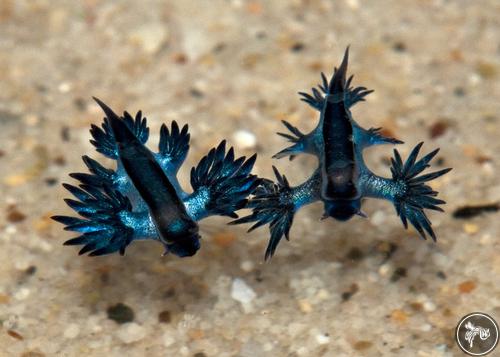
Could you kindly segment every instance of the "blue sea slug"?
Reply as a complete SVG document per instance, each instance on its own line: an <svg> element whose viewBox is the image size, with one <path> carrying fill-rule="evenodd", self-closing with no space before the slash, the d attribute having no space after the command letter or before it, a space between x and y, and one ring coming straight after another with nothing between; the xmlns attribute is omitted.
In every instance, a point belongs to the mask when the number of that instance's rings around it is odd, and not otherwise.
<svg viewBox="0 0 500 357"><path fill-rule="evenodd" d="M371 146L381 144L402 144L400 140L383 136L379 128L364 129L353 119L350 108L357 103L365 100L366 96L372 92L364 87L351 87L353 76L347 77L349 49L347 47L342 63L335 71L329 83L323 72L319 90L313 87L312 94L300 92L301 99L319 112L319 123L312 132L305 134L287 122L282 122L291 133L278 133L293 144L276 154L274 158L291 157L303 153L317 156L318 166L307 181L292 188L285 176L280 174L277 169L273 167L277 181L263 180L248 204L253 210L251 214L230 223L234 224L255 223L249 230L268 224L271 236L265 255L266 259L273 255L282 237L289 238L289 233L295 213L303 206L319 201L324 205L323 218L331 217L340 221L347 221L355 215L366 216L361 209L362 199L367 198L385 199L392 202L405 228L411 223L425 240L427 234L435 241L436 237L424 209L442 211L439 205L446 203L436 197L438 193L425 183L450 172L449 168L421 175L439 149L437 149L417 160L422 144L418 143L404 163L397 150L394 150L394 157L391 161L391 178L380 177L369 170L363 159L363 150Z"/></svg>
<svg viewBox="0 0 500 357"><path fill-rule="evenodd" d="M164 245L165 251L181 257L194 255L200 247L200 238L198 221L209 216L218 215L237 218L236 211L246 206L249 194L259 185L259 179L251 172L257 156L235 158L233 147L226 151L226 144L224 140L215 148L211 149L191 171L192 194L183 191L176 175L188 153L190 136L187 124L181 128L173 120L170 130L165 124L161 127L158 153L154 153L145 146L149 136L147 122L139 110L134 119L127 111L121 118L101 101L94 98L106 115L101 129L93 124L90 131L93 138L91 142L102 155L117 161L116 170L106 168L88 156L83 156L83 160L91 173L74 173L69 175L80 182L79 187L68 184L63 185L76 199L65 199L66 203L82 217L54 215L53 219L65 225L65 230L79 232L79 236L65 242L66 245L84 245L79 253L94 256L118 252L123 255L127 246L134 240L146 239L159 241Z"/></svg>

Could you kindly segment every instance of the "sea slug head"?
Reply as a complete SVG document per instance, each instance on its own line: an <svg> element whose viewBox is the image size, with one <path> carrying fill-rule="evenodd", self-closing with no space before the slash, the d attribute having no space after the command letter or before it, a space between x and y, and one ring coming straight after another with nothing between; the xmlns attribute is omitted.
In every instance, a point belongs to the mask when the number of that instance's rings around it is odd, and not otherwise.
<svg viewBox="0 0 500 357"><path fill-rule="evenodd" d="M160 240L164 245L166 250L165 253L171 253L179 257L184 257L193 256L200 248L200 238L198 225L193 221L180 220L172 223L168 229L168 234L166 235L160 234Z"/></svg>
<svg viewBox="0 0 500 357"><path fill-rule="evenodd" d="M355 215L360 214L360 208L361 204L359 199L352 200L329 200L324 202L324 206L325 210L324 213L323 218L331 217L337 220L342 221L347 221Z"/></svg>

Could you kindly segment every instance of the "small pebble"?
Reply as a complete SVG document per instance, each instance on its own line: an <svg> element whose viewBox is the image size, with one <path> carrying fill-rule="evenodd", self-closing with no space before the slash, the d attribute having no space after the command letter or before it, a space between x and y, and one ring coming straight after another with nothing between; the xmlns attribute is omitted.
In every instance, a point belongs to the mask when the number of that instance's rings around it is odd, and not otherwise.
<svg viewBox="0 0 500 357"><path fill-rule="evenodd" d="M107 311L107 315L109 319L113 320L118 323L121 324L133 321L135 316L134 311L128 306L122 303L118 303L118 304L108 307Z"/></svg>
<svg viewBox="0 0 500 357"><path fill-rule="evenodd" d="M59 84L58 89L61 93L69 93L67 92L71 91L72 87L71 83L67 82L63 82Z"/></svg>
<svg viewBox="0 0 500 357"><path fill-rule="evenodd" d="M257 140L255 135L251 132L246 130L237 130L233 135L233 139L237 147L242 150L248 150L253 149L255 148L257 144Z"/></svg>
<svg viewBox="0 0 500 357"><path fill-rule="evenodd" d="M59 155L60 156L56 156L53 161L55 165L62 166L66 165L66 160L63 156Z"/></svg>
<svg viewBox="0 0 500 357"><path fill-rule="evenodd" d="M8 210L7 218L9 222L16 223L23 221L26 217L26 215L18 210L18 209L14 207L10 207Z"/></svg>
<svg viewBox="0 0 500 357"><path fill-rule="evenodd" d="M492 159L491 157L483 154L479 154L475 159L475 161L483 166L486 164L491 163Z"/></svg>
<svg viewBox="0 0 500 357"><path fill-rule="evenodd" d="M448 129L450 125L448 121L445 119L441 119L434 123L433 123L429 129L429 136L432 138L436 138L441 136L445 134Z"/></svg>
<svg viewBox="0 0 500 357"><path fill-rule="evenodd" d="M49 177L44 180L45 182L48 186L52 186L56 185L58 181L57 178Z"/></svg>
<svg viewBox="0 0 500 357"><path fill-rule="evenodd" d="M198 340L202 339L205 335L204 331L202 329L194 328L196 329L191 329L187 331L187 336L192 340Z"/></svg>
<svg viewBox="0 0 500 357"><path fill-rule="evenodd" d="M143 51L149 54L155 54L167 40L169 35L167 27L163 24L159 23L150 23L142 26L136 29L130 34L129 39L131 43L138 45L143 49Z"/></svg>
<svg viewBox="0 0 500 357"><path fill-rule="evenodd" d="M423 303L423 307L426 312L432 312L436 311L436 304L430 300L428 300Z"/></svg>
<svg viewBox="0 0 500 357"><path fill-rule="evenodd" d="M435 346L435 349L440 352L446 352L448 350L448 346L444 343L440 344L439 344Z"/></svg>
<svg viewBox="0 0 500 357"><path fill-rule="evenodd" d="M164 323L170 323L171 321L171 313L168 311L166 310L159 313L158 318L159 322Z"/></svg>
<svg viewBox="0 0 500 357"><path fill-rule="evenodd" d="M436 274L436 276L443 280L445 280L447 278L446 274L442 271L438 271Z"/></svg>
<svg viewBox="0 0 500 357"><path fill-rule="evenodd" d="M53 251L53 247L49 242L45 241L38 241L37 243L37 247L43 251L48 253Z"/></svg>
<svg viewBox="0 0 500 357"><path fill-rule="evenodd" d="M227 232L220 232L214 235L212 238L215 244L219 246L219 247L226 248L232 245L236 240L236 235L230 232L226 231Z"/></svg>
<svg viewBox="0 0 500 357"><path fill-rule="evenodd" d="M330 338L329 334L325 333L323 334L319 334L314 337L316 337L316 341L321 345L328 344L330 342Z"/></svg>
<svg viewBox="0 0 500 357"><path fill-rule="evenodd" d="M10 297L9 296L4 294L0 294L0 304L6 304L10 301Z"/></svg>
<svg viewBox="0 0 500 357"><path fill-rule="evenodd" d="M76 97L73 101L74 106L79 110L84 112L87 108L87 103L85 99L81 97ZM61 136L64 141L69 141L69 132L69 128L65 126L64 125L61 129ZM64 132L67 131L67 133Z"/></svg>
<svg viewBox="0 0 500 357"><path fill-rule="evenodd" d="M445 268L449 267L451 263L452 263L450 258L444 254L442 253L437 252L432 255L432 259L433 261L436 266L441 268Z"/></svg>
<svg viewBox="0 0 500 357"><path fill-rule="evenodd" d="M347 5L353 10L358 10L360 6L359 0L346 0Z"/></svg>
<svg viewBox="0 0 500 357"><path fill-rule="evenodd" d="M7 330L8 335L18 340L24 340L24 337L20 334L17 332L13 330Z"/></svg>
<svg viewBox="0 0 500 357"><path fill-rule="evenodd" d="M305 313L308 313L312 312L313 309L311 304L307 301L308 300L302 299L298 301L299 307L301 311Z"/></svg>
<svg viewBox="0 0 500 357"><path fill-rule="evenodd" d="M482 245L490 245L492 242L492 237L491 235L487 233L488 234L483 234L478 242Z"/></svg>
<svg viewBox="0 0 500 357"><path fill-rule="evenodd" d="M359 260L363 259L364 255L363 251L360 249L356 247L352 247L346 255L346 258L352 261L359 261Z"/></svg>
<svg viewBox="0 0 500 357"><path fill-rule="evenodd" d="M100 324L101 320L100 316L96 315L90 315L86 323L85 330L94 333L99 333L103 331L103 327Z"/></svg>
<svg viewBox="0 0 500 357"><path fill-rule="evenodd" d="M379 226L385 223L387 215L383 212L384 211L378 210L371 215L370 219L370 223L375 226Z"/></svg>
<svg viewBox="0 0 500 357"><path fill-rule="evenodd" d="M351 298L353 294L349 291L348 291L341 293L341 297L343 301L347 301Z"/></svg>
<svg viewBox="0 0 500 357"><path fill-rule="evenodd" d="M474 234L478 232L479 230L479 226L475 224L471 223L465 223L463 226L464 231L468 234Z"/></svg>
<svg viewBox="0 0 500 357"><path fill-rule="evenodd" d="M63 336L68 339L72 339L77 337L79 335L80 331L79 325L75 323L70 323L72 324L69 324L65 331L64 330Z"/></svg>
<svg viewBox="0 0 500 357"><path fill-rule="evenodd" d="M290 49L293 52L298 52L302 51L305 47L306 46L302 43L300 42L296 42L298 43L293 44Z"/></svg>
<svg viewBox="0 0 500 357"><path fill-rule="evenodd" d="M457 87L453 90L453 94L458 97L463 97L466 93L465 89L462 87Z"/></svg>
<svg viewBox="0 0 500 357"><path fill-rule="evenodd" d="M189 356L189 348L185 346L182 346L179 351L181 355L187 356L188 354Z"/></svg>
<svg viewBox="0 0 500 357"><path fill-rule="evenodd" d="M308 349L304 346L301 347L296 350L297 355L302 356L307 356L308 354Z"/></svg>
<svg viewBox="0 0 500 357"><path fill-rule="evenodd" d="M380 275L384 277L388 275L390 268L390 264L384 264L379 267L378 272Z"/></svg>
<svg viewBox="0 0 500 357"><path fill-rule="evenodd" d="M420 330L424 332L428 332L431 331L432 327L432 325L428 324L424 324L420 326Z"/></svg>
<svg viewBox="0 0 500 357"><path fill-rule="evenodd" d="M395 321L399 323L406 323L408 316L406 312L402 310L398 309L396 309L391 312L391 318Z"/></svg>
<svg viewBox="0 0 500 357"><path fill-rule="evenodd" d="M381 243L377 244L376 249L380 252L385 255L384 260L384 262L390 259L398 249L398 246L392 243L384 242L379 242Z"/></svg>
<svg viewBox="0 0 500 357"><path fill-rule="evenodd" d="M240 264L240 268L245 272L250 272L254 269L254 265L255 266L253 262L249 260L245 260Z"/></svg>
<svg viewBox="0 0 500 357"><path fill-rule="evenodd" d="M5 231L6 235L15 235L17 232L17 228L13 225L8 225L7 227L6 225Z"/></svg>
<svg viewBox="0 0 500 357"><path fill-rule="evenodd" d="M14 294L14 298L17 300L25 300L30 294L30 289L24 287L20 289Z"/></svg>
<svg viewBox="0 0 500 357"><path fill-rule="evenodd" d="M69 142L71 138L70 135L70 130L68 126L63 126L60 130L60 136L63 141L68 142Z"/></svg>
<svg viewBox="0 0 500 357"><path fill-rule="evenodd" d="M393 44L393 50L397 52L405 52L406 50L406 46L404 42L398 41Z"/></svg>
<svg viewBox="0 0 500 357"><path fill-rule="evenodd" d="M232 283L231 290L231 297L235 300L243 304L247 304L256 298L256 294L252 288L243 280L238 278L235 278Z"/></svg>
<svg viewBox="0 0 500 357"><path fill-rule="evenodd" d="M359 351L365 350L369 348L374 344L370 341L364 340L359 340L354 343L353 348L358 351Z"/></svg>
<svg viewBox="0 0 500 357"><path fill-rule="evenodd" d="M469 75L468 78L469 83L474 86L479 84L481 81L481 76L476 73L473 73Z"/></svg>
<svg viewBox="0 0 500 357"><path fill-rule="evenodd" d="M354 283L352 283L348 291L343 292L341 295L342 300L344 301L348 301L355 293L359 291L359 287L358 284Z"/></svg>
<svg viewBox="0 0 500 357"><path fill-rule="evenodd" d="M23 118L26 125L31 126L36 126L40 121L40 117L34 114L28 114Z"/></svg>
<svg viewBox="0 0 500 357"><path fill-rule="evenodd" d="M407 276L407 272L406 268L402 267L397 267L399 268L396 268L391 277L391 282L395 282L402 278L406 277Z"/></svg>
<svg viewBox="0 0 500 357"><path fill-rule="evenodd" d="M146 329L137 323L132 322L123 325L117 332L117 337L123 342L127 344L131 343L136 342L142 339L146 336Z"/></svg>
<svg viewBox="0 0 500 357"><path fill-rule="evenodd" d="M15 329L18 327L19 317L17 314L11 314L5 319L3 321L0 325L1 328L2 326L6 329Z"/></svg>
<svg viewBox="0 0 500 357"><path fill-rule="evenodd" d="M411 308L415 311L422 311L423 307L422 303L418 302L413 302L409 304Z"/></svg>
<svg viewBox="0 0 500 357"><path fill-rule="evenodd" d="M476 284L474 281L470 280L460 283L458 286L459 291L466 294L471 292L476 288Z"/></svg>
<svg viewBox="0 0 500 357"><path fill-rule="evenodd" d="M172 56L173 61L178 64L185 64L187 61L188 60L185 54L183 53L177 53Z"/></svg>
<svg viewBox="0 0 500 357"><path fill-rule="evenodd" d="M493 164L492 163L488 161L481 164L481 168L485 174L491 177L494 176L495 172L495 168Z"/></svg>
<svg viewBox="0 0 500 357"><path fill-rule="evenodd" d="M328 299L330 295L328 291L324 289L320 289L317 294L316 297L320 300L326 300Z"/></svg>
<svg viewBox="0 0 500 357"><path fill-rule="evenodd" d="M25 274L29 276L34 275L36 273L37 269L37 267L33 265L31 265L25 270Z"/></svg>
<svg viewBox="0 0 500 357"><path fill-rule="evenodd" d="M19 257L14 263L14 267L18 270L25 272L32 264L32 262L33 258L29 256L26 255L26 256Z"/></svg>
<svg viewBox="0 0 500 357"><path fill-rule="evenodd" d="M484 79L489 79L494 78L497 74L497 70L494 64L493 63L485 62L481 62L477 64L477 73Z"/></svg>
<svg viewBox="0 0 500 357"><path fill-rule="evenodd" d="M274 345L272 343L268 342L266 343L262 346L262 348L264 352L268 352L272 350L274 347Z"/></svg>
<svg viewBox="0 0 500 357"><path fill-rule="evenodd" d="M203 98L204 94L200 89L196 88L191 88L189 91L191 95L195 98Z"/></svg>
<svg viewBox="0 0 500 357"><path fill-rule="evenodd" d="M176 342L173 336L171 331L166 331L163 335L162 342L163 340L163 345L166 347L168 347L172 345Z"/></svg>

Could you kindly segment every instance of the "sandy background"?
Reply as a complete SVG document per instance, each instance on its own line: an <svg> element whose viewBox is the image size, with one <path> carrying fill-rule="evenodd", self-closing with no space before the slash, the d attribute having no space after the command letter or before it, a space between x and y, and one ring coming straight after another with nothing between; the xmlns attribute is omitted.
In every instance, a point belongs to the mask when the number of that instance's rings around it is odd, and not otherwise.
<svg viewBox="0 0 500 357"><path fill-rule="evenodd" d="M500 58L500 1L485 1L298 1L98 1L0 1L0 291L0 355L30 357L57 356L305 356L461 356L452 333L462 315L479 309L500 320L500 296L499 213L488 213L460 221L451 214L461 206L500 202L499 168ZM61 244L73 236L47 217L70 212L61 199L68 196L59 183L71 181L67 173L85 170L80 157L86 154L105 162L88 143L90 123L100 124L102 115L90 96L100 97L118 111L144 111L151 127L151 145L156 145L160 124L174 120L191 125L191 151L180 175L186 185L189 169L213 146L226 137L240 155L259 154L255 173L270 178L273 163L296 185L317 165L311 157L276 161L269 158L286 145L274 132L281 130L280 119L286 119L304 131L314 127L318 115L300 101L296 93L318 83L320 70L330 75L348 43L351 47L350 73L355 73L355 83L377 91L352 111L361 126L382 127L406 143L399 148L405 157L416 143L425 139L424 153L441 146L436 167L453 167L454 171L433 183L447 202L445 214L430 213L438 238L438 244L421 241L413 230L405 231L388 202L370 201L363 206L370 219L356 218L343 225L332 220L318 222L323 207L318 204L302 210L296 217L290 242L283 242L271 262L263 263L267 228L246 235L244 227L226 227L227 219L209 219L201 223L204 237L201 250L193 259L161 258L161 245L151 242L134 243L125 256L77 257L77 250ZM389 176L390 145L369 150L365 158L375 172ZM237 134L240 129L251 135L249 140Z"/></svg>

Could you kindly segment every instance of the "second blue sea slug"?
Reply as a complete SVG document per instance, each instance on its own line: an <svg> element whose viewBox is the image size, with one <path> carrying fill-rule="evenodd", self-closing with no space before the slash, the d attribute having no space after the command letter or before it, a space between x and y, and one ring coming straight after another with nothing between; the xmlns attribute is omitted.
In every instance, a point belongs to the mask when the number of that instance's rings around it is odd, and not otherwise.
<svg viewBox="0 0 500 357"><path fill-rule="evenodd" d="M372 92L364 87L351 87L353 76L347 77L347 70L349 53L347 49L340 67L336 69L330 81L322 73L322 84L312 90L312 95L307 93L299 93L303 100L319 112L319 123L312 132L305 134L287 122L282 122L291 133L278 133L293 144L276 154L274 158L291 157L303 153L317 156L318 166L308 180L297 186L291 187L286 177L273 167L277 181L264 180L248 204L253 210L252 214L232 222L233 224L253 222L252 230L263 225L269 225L271 237L265 255L266 259L273 255L280 241L284 237L288 240L295 213L303 206L319 201L324 205L323 218L331 217L340 221L346 221L356 215L366 216L361 209L362 199L367 198L375 198L388 200L393 203L397 213L406 229L409 221L424 239L428 235L434 240L437 239L424 209L443 211L439 206L446 202L435 197L439 194L425 183L450 172L449 168L426 174L421 174L427 167L439 148L418 159L419 152L423 143L419 143L411 152L408 158L404 161L395 149L391 169L392 177L388 178L378 176L369 170L363 159L363 150L371 146L381 144L401 144L402 141L381 135L380 128L364 129L353 119L350 108L357 103L365 100L366 96Z"/></svg>

